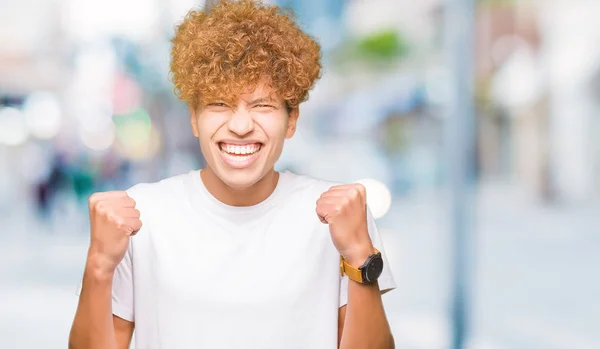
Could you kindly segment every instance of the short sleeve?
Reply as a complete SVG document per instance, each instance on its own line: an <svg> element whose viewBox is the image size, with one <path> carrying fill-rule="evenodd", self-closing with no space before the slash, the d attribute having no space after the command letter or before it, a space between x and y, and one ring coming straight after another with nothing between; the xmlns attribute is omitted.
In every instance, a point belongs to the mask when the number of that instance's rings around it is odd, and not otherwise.
<svg viewBox="0 0 600 349"><path fill-rule="evenodd" d="M112 308L113 314L125 320L132 322L134 321L134 301L133 278L132 249L131 240L129 247L123 259L116 269L113 280L112 299Z"/></svg>
<svg viewBox="0 0 600 349"><path fill-rule="evenodd" d="M367 218L368 230L374 247L381 252L384 262L384 268L378 280L379 287L382 293L386 293L396 288L396 285L390 269L387 257L382 240L371 212L367 207ZM340 287L339 308L347 304L348 294L348 278L345 274L343 277L340 277Z"/></svg>

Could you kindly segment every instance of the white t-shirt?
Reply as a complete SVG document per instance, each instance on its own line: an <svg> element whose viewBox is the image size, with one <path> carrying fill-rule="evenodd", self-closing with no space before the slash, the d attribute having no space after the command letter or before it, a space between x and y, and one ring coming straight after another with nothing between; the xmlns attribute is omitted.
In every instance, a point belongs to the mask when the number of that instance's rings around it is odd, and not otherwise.
<svg viewBox="0 0 600 349"><path fill-rule="evenodd" d="M337 349L338 308L347 302L348 277L340 278L339 255L332 242L327 225L321 223L315 212L316 202L322 192L337 184L282 171L276 190L264 201L251 207L235 207L226 205L214 198L204 186L198 170L150 184L138 184L127 191L136 200L143 226L131 242L125 257L116 270L113 283L112 308L114 314L124 319L135 322L135 342L138 349L180 349L189 348L226 349L240 348L281 349ZM381 291L396 288L386 261L379 283ZM368 213L368 227L375 247L385 253L373 219Z"/></svg>

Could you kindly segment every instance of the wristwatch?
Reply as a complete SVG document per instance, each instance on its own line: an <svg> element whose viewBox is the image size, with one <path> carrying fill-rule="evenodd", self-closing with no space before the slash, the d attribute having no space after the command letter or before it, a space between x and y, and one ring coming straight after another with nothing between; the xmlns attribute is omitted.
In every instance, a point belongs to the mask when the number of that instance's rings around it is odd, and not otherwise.
<svg viewBox="0 0 600 349"><path fill-rule="evenodd" d="M362 284L367 284L376 282L383 270L383 259L380 251L375 248L375 253L369 256L363 264L357 268L348 263L343 256L340 256L340 268L341 276L346 275L352 280Z"/></svg>

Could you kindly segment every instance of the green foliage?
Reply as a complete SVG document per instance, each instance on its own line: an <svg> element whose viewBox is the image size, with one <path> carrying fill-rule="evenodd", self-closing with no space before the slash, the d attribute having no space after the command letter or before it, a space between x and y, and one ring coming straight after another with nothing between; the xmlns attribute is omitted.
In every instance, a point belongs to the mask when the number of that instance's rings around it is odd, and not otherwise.
<svg viewBox="0 0 600 349"><path fill-rule="evenodd" d="M372 34L358 40L357 45L357 53L361 56L367 59L387 60L399 58L405 54L408 50L407 44L403 37L395 30L391 29L385 29L385 30Z"/></svg>
<svg viewBox="0 0 600 349"><path fill-rule="evenodd" d="M347 38L344 43L331 53L329 57L334 64L335 69L342 73L346 71L350 72L359 69L367 69L381 71L392 69L403 59L408 55L410 50L408 42L396 29L387 29L387 28L363 37L355 38Z"/></svg>

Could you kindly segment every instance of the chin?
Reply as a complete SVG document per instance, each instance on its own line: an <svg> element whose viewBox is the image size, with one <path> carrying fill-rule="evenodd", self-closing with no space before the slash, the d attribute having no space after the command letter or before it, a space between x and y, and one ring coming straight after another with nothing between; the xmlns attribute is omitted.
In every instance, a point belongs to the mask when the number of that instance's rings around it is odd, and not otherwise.
<svg viewBox="0 0 600 349"><path fill-rule="evenodd" d="M237 170L227 169L221 172L218 176L227 186L235 190L244 190L249 188L254 185L264 177L263 173L259 171L254 171L249 169L243 170Z"/></svg>

